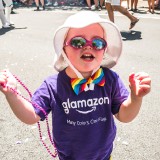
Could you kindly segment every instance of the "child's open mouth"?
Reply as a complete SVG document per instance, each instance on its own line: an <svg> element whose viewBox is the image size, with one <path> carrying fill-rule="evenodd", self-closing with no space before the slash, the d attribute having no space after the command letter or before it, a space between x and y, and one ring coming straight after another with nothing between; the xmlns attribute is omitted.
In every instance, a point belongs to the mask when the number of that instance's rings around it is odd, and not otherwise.
<svg viewBox="0 0 160 160"><path fill-rule="evenodd" d="M89 61L94 59L95 57L91 54L84 54L80 57L84 60L85 60Z"/></svg>

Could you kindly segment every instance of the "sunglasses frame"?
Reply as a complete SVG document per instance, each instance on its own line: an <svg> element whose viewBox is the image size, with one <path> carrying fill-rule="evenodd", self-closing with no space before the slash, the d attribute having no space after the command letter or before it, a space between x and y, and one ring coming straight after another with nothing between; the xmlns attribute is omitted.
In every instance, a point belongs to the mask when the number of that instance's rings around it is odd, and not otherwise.
<svg viewBox="0 0 160 160"><path fill-rule="evenodd" d="M87 46L89 46L98 51L103 50L105 50L107 46L107 44L106 40L102 38L97 36L98 37L94 37L90 40L87 40L85 37L81 36L77 36L73 37L69 40L69 41L64 43L64 46L69 46L75 49L81 49ZM79 37L85 40L86 42L84 46L80 48L77 48L73 46L72 45L71 43L74 38L78 37ZM104 41L106 45L105 46L104 48L100 49L95 49L97 48L93 46L92 43L94 39L99 39Z"/></svg>

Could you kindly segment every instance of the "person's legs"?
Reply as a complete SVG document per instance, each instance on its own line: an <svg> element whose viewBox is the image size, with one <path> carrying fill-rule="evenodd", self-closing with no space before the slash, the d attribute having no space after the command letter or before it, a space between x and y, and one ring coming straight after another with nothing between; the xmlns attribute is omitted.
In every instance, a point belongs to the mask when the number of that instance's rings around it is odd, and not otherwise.
<svg viewBox="0 0 160 160"><path fill-rule="evenodd" d="M137 9L138 0L134 0L134 7L136 11Z"/></svg>
<svg viewBox="0 0 160 160"><path fill-rule="evenodd" d="M133 8L134 0L131 0L131 11L133 11Z"/></svg>
<svg viewBox="0 0 160 160"><path fill-rule="evenodd" d="M111 3L106 2L105 5L105 6L107 10L110 21L112 21L114 24L114 11L112 5L111 7Z"/></svg>
<svg viewBox="0 0 160 160"><path fill-rule="evenodd" d="M149 12L151 12L151 0L148 0L148 4Z"/></svg>
<svg viewBox="0 0 160 160"><path fill-rule="evenodd" d="M11 23L10 18L11 11L13 6L13 4L12 0L4 0L5 5L6 3L5 10L5 15L8 23L11 24L14 24L12 23Z"/></svg>
<svg viewBox="0 0 160 160"><path fill-rule="evenodd" d="M35 0L35 2L37 9L35 9L35 11L39 11L39 0Z"/></svg>
<svg viewBox="0 0 160 160"><path fill-rule="evenodd" d="M157 6L160 10L160 0L158 0L157 5Z"/></svg>
<svg viewBox="0 0 160 160"><path fill-rule="evenodd" d="M100 7L102 8L104 4L104 0L100 0L99 3Z"/></svg>
<svg viewBox="0 0 160 160"><path fill-rule="evenodd" d="M106 7L108 14L108 16L111 22L112 21L114 24L114 15L113 6L112 8L111 3L107 3L106 1L105 6Z"/></svg>
<svg viewBox="0 0 160 160"><path fill-rule="evenodd" d="M154 8L156 9L158 6L158 4L159 0L156 0Z"/></svg>
<svg viewBox="0 0 160 160"><path fill-rule="evenodd" d="M94 3L96 7L99 5L99 1L98 0L94 0Z"/></svg>
<svg viewBox="0 0 160 160"><path fill-rule="evenodd" d="M129 10L129 0L127 0L127 7Z"/></svg>
<svg viewBox="0 0 160 160"><path fill-rule="evenodd" d="M45 0L40 0L43 10L45 10L44 1Z"/></svg>
<svg viewBox="0 0 160 160"><path fill-rule="evenodd" d="M88 7L91 8L91 0L86 0Z"/></svg>
<svg viewBox="0 0 160 160"><path fill-rule="evenodd" d="M7 21L10 23L10 18L11 8L13 7L9 6L7 7L6 5L5 9L5 13Z"/></svg>
<svg viewBox="0 0 160 160"><path fill-rule="evenodd" d="M4 13L4 7L2 1L3 0L0 0L0 19L2 23L2 27L5 28L10 28L9 23L8 25L7 20Z"/></svg>
<svg viewBox="0 0 160 160"><path fill-rule="evenodd" d="M2 27L5 28L10 28L9 23L8 25L7 20L4 14L4 11L0 9L0 18L2 23Z"/></svg>
<svg viewBox="0 0 160 160"><path fill-rule="evenodd" d="M121 6L113 6L113 8L117 11L118 11L122 14L129 18L131 22L129 29L132 29L139 20L139 19L135 17L131 14L129 12L127 9Z"/></svg>
<svg viewBox="0 0 160 160"><path fill-rule="evenodd" d="M117 11L118 11L122 14L128 17L131 21L132 22L136 21L138 19L131 14L130 13L127 9L121 6L113 6L113 8Z"/></svg>
<svg viewBox="0 0 160 160"><path fill-rule="evenodd" d="M154 13L154 0L151 0L151 2L152 12L150 13Z"/></svg>

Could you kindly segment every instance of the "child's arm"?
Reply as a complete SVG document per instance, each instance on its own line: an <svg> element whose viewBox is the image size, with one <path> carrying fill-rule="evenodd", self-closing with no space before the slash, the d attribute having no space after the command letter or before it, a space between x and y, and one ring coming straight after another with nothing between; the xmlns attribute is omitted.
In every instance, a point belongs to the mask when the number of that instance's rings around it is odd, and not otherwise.
<svg viewBox="0 0 160 160"><path fill-rule="evenodd" d="M129 77L130 86L131 92L127 100L125 101L121 104L119 112L115 115L118 120L126 123L132 121L137 115L140 109L142 102L143 97L150 92L151 86L151 79L149 75L145 73L139 73L135 74L131 74Z"/></svg>
<svg viewBox="0 0 160 160"><path fill-rule="evenodd" d="M17 117L23 122L27 124L33 124L39 121L40 119L40 117L36 114L32 105L32 104L27 101L12 91L8 88L5 86L7 85L15 89L17 89L16 85L17 83L15 79L12 75L8 70L3 70L5 71L0 72L0 91L5 95L8 102L12 110Z"/></svg>

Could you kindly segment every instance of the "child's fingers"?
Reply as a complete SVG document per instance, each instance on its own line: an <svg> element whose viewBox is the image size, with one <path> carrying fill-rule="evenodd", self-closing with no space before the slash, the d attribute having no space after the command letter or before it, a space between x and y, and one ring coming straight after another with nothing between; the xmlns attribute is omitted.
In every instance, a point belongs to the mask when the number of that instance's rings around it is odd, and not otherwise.
<svg viewBox="0 0 160 160"><path fill-rule="evenodd" d="M137 91L137 82L135 78L135 74L133 73L129 75L129 86L132 93L136 95Z"/></svg>
<svg viewBox="0 0 160 160"><path fill-rule="evenodd" d="M148 85L144 84L140 86L140 91L141 89L144 90L149 90L150 92L151 87Z"/></svg>
<svg viewBox="0 0 160 160"><path fill-rule="evenodd" d="M151 77L146 73L144 72L139 72L135 74L136 79L141 80L145 78Z"/></svg>
<svg viewBox="0 0 160 160"><path fill-rule="evenodd" d="M135 88L135 90L138 83L139 85L139 81L136 77L134 73L133 73L129 75L129 79L130 85L131 88Z"/></svg>
<svg viewBox="0 0 160 160"><path fill-rule="evenodd" d="M146 84L142 85L141 85L139 89L140 96L143 96L149 93L151 89L151 86L149 85L144 85Z"/></svg>
<svg viewBox="0 0 160 160"><path fill-rule="evenodd" d="M148 85L150 88L151 83L151 79L149 75L148 74L144 72L139 72L141 73L137 73L135 76L137 77L135 78L139 80L139 84L141 88L142 86L143 85Z"/></svg>
<svg viewBox="0 0 160 160"><path fill-rule="evenodd" d="M4 80L0 80L0 87L3 87L3 89L6 85L6 81Z"/></svg>
<svg viewBox="0 0 160 160"><path fill-rule="evenodd" d="M10 75L10 71L9 73L8 69L5 69L1 71L0 74L0 88L2 91L4 87L5 89L7 82L8 84L8 79Z"/></svg>
<svg viewBox="0 0 160 160"><path fill-rule="evenodd" d="M129 75L129 80L130 84L135 84L135 74L133 73Z"/></svg>
<svg viewBox="0 0 160 160"><path fill-rule="evenodd" d="M151 79L152 78L149 77L145 78L139 81L141 82L138 84L142 85L145 84L150 85L151 83Z"/></svg>
<svg viewBox="0 0 160 160"><path fill-rule="evenodd" d="M0 85L1 87L5 87L7 80L7 78L5 74L1 73L0 74Z"/></svg>
<svg viewBox="0 0 160 160"><path fill-rule="evenodd" d="M132 74L131 74L129 78L130 84L130 88L132 93L137 96L142 97L150 92L151 88L151 79L149 75L147 73L143 72L138 72L140 73Z"/></svg>
<svg viewBox="0 0 160 160"><path fill-rule="evenodd" d="M141 85L142 84L146 84L150 85L151 83L151 79L149 75L147 73L143 72L141 72L134 74L132 73L129 78L130 83L133 84L137 83L137 84Z"/></svg>

